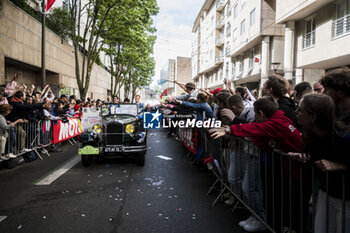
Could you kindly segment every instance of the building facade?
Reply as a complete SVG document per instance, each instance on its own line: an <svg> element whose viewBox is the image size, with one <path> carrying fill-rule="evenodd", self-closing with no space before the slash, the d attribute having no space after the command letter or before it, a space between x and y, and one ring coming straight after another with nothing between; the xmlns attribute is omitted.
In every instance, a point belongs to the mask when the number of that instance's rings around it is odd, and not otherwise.
<svg viewBox="0 0 350 233"><path fill-rule="evenodd" d="M23 72L23 77L17 82L29 85L34 84L39 87L41 83L41 23L8 1L4 0L1 5L0 14L0 81L3 85L10 81L16 72ZM46 81L52 88L55 94L63 93L73 95L71 94L79 95L77 83L75 76L75 61L73 47L50 30L46 28ZM104 68L95 64L93 67L90 80L90 84L87 97L106 99L110 88L110 73ZM79 58L82 59L82 53Z"/></svg>
<svg viewBox="0 0 350 233"><path fill-rule="evenodd" d="M164 64L160 72L160 79L163 80L169 80L169 81L162 83L160 89L161 87L161 91L163 91L166 89L169 96L173 96L175 92L174 93L175 83L174 85L175 77L175 59L169 59L166 64Z"/></svg>
<svg viewBox="0 0 350 233"><path fill-rule="evenodd" d="M338 0L340 1L324 0L317 1L315 0L276 0L276 23L285 24L286 28L285 48L288 48L284 58L286 64L288 61L287 72L295 72L296 82L303 81L307 81L311 83L318 81L325 72L332 69L344 66L350 66L350 0Z"/></svg>
<svg viewBox="0 0 350 233"><path fill-rule="evenodd" d="M277 72L283 70L284 36L284 24L275 24L275 1L261 0L206 0L195 21L193 28L194 37L192 45L192 78L198 86L212 89L222 87L224 77L230 80L236 85L243 85L252 89L259 87L269 73L273 72L271 68L271 63L280 63Z"/></svg>
<svg viewBox="0 0 350 233"><path fill-rule="evenodd" d="M161 85L161 89L163 92L166 88L169 96L177 96L185 92L184 91L181 87L177 86L179 85L174 84L174 81L177 81L178 83L185 84L192 81L191 78L191 58L185 57L176 57L176 59L169 59L167 63L165 64L160 72L160 79L164 80L168 80L172 82L166 82Z"/></svg>

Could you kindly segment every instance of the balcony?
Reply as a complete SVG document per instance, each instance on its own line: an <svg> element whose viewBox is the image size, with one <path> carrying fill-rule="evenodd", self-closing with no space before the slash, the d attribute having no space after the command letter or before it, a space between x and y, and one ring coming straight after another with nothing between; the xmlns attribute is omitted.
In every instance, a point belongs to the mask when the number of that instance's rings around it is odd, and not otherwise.
<svg viewBox="0 0 350 233"><path fill-rule="evenodd" d="M221 34L221 36L216 37L216 45L217 47L221 47L224 43L224 38Z"/></svg>
<svg viewBox="0 0 350 233"><path fill-rule="evenodd" d="M221 29L225 24L224 21L224 17L223 17L217 22L216 27L217 29Z"/></svg>
<svg viewBox="0 0 350 233"><path fill-rule="evenodd" d="M332 22L332 38L335 38L340 37L347 34L350 34L350 14Z"/></svg>
<svg viewBox="0 0 350 233"><path fill-rule="evenodd" d="M312 31L303 36L303 48L307 48L311 47L315 45L315 31L316 30Z"/></svg>
<svg viewBox="0 0 350 233"><path fill-rule="evenodd" d="M225 48L225 54L227 57L230 56L230 52L231 52L230 46L229 46Z"/></svg>
<svg viewBox="0 0 350 233"><path fill-rule="evenodd" d="M216 55L215 60L215 64L220 64L224 62L224 58L223 55Z"/></svg>
<svg viewBox="0 0 350 233"><path fill-rule="evenodd" d="M222 11L224 9L225 5L225 0L218 0L216 4L216 10L218 11Z"/></svg>

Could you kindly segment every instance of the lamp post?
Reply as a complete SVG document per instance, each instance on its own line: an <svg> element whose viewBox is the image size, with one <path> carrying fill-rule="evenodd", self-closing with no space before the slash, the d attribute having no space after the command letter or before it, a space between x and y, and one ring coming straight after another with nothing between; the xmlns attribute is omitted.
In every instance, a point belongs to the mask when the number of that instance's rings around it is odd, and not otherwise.
<svg viewBox="0 0 350 233"><path fill-rule="evenodd" d="M277 74L277 71L280 65L280 62L273 62L269 65L271 65L271 69L274 70L274 74Z"/></svg>
<svg viewBox="0 0 350 233"><path fill-rule="evenodd" d="M46 77L45 60L45 15L46 9L45 0L42 0L42 36L41 40L42 38L41 59L41 70L42 78L41 82L43 88L44 87L46 83Z"/></svg>

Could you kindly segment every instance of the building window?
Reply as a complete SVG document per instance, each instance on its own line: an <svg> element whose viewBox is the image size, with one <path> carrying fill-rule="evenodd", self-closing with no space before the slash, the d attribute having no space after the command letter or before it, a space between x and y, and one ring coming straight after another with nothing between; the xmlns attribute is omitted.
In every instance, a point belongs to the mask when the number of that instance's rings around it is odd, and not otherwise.
<svg viewBox="0 0 350 233"><path fill-rule="evenodd" d="M303 47L306 48L314 45L315 43L315 32L316 26L315 19L311 19L306 21L305 30L305 35L303 37Z"/></svg>
<svg viewBox="0 0 350 233"><path fill-rule="evenodd" d="M241 61L240 63L239 61L239 73L242 73L243 71L243 62L245 61Z"/></svg>
<svg viewBox="0 0 350 233"><path fill-rule="evenodd" d="M236 73L236 61L233 61L232 64L232 76L235 77Z"/></svg>
<svg viewBox="0 0 350 233"><path fill-rule="evenodd" d="M233 12L234 19L237 18L238 14L238 4L235 4Z"/></svg>
<svg viewBox="0 0 350 233"><path fill-rule="evenodd" d="M245 18L241 23L241 33L239 34L243 35L245 32Z"/></svg>
<svg viewBox="0 0 350 233"><path fill-rule="evenodd" d="M246 5L246 1L245 1L242 3L241 10L245 10L244 9Z"/></svg>
<svg viewBox="0 0 350 233"><path fill-rule="evenodd" d="M236 27L233 31L233 42L236 40L238 35L237 34L237 29Z"/></svg>
<svg viewBox="0 0 350 233"><path fill-rule="evenodd" d="M229 69L229 62L226 62L225 76L227 78L229 74L228 75Z"/></svg>
<svg viewBox="0 0 350 233"><path fill-rule="evenodd" d="M250 13L250 26L254 25L255 23L255 7Z"/></svg>
<svg viewBox="0 0 350 233"><path fill-rule="evenodd" d="M231 31L231 25L229 22L226 27L226 36L229 36Z"/></svg>
<svg viewBox="0 0 350 233"><path fill-rule="evenodd" d="M332 24L332 36L335 37L341 36L344 34L349 34L350 32L350 0L343 0L345 1L338 2L336 5L336 19Z"/></svg>
<svg viewBox="0 0 350 233"><path fill-rule="evenodd" d="M255 52L253 48L250 52L249 63L249 69L252 69L254 64L254 56Z"/></svg>

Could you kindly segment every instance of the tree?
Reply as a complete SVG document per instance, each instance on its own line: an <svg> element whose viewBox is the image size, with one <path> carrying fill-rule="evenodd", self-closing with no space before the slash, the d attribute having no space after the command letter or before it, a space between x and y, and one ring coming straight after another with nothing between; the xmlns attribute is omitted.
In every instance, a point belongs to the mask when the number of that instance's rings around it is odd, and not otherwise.
<svg viewBox="0 0 350 233"><path fill-rule="evenodd" d="M112 29L105 26L106 21L109 20L114 23L117 23L113 19L114 15L113 8L123 0L70 0L69 5L69 10L71 22L70 24L71 28L71 38L73 43L75 58L75 74L81 98L85 98L89 88L91 72L94 64L98 57L103 46L103 42L101 39L101 34L107 34ZM79 59L80 51L83 54L81 62Z"/></svg>
<svg viewBox="0 0 350 233"><path fill-rule="evenodd" d="M148 85L151 80L150 79L154 71L154 59L149 56L153 53L153 48L156 37L151 34L156 33L151 16L157 14L159 9L155 0L145 0L144 1L126 0L127 4L119 7L120 12L119 14L118 25L113 26L113 33L108 34L108 37L103 37L108 47L103 49L110 58L111 82L111 89L112 95L120 95L120 91L123 85L125 92L125 97L129 96L130 89L132 93L132 97L134 97L137 88L139 88L143 85ZM147 62L144 58L148 58Z"/></svg>
<svg viewBox="0 0 350 233"><path fill-rule="evenodd" d="M129 59L132 59L138 56L148 56L153 52L154 36L149 36L156 31L152 26L153 22L151 16L157 14L159 9L155 0L69 0L69 10L71 22L71 37L74 46L75 60L75 73L81 97L85 98L89 87L91 72L93 65L98 59L101 51L103 51L110 57L111 89L113 94L119 93L121 87L123 77L134 77L134 72L140 68L135 65L142 60L133 59L132 63ZM143 55L140 53L131 55L130 49L135 48L134 44L146 47L148 52ZM79 59L80 51L83 55L81 61ZM138 53L142 50L135 49ZM83 1L87 2L82 5ZM148 38L152 37L153 41Z"/></svg>
<svg viewBox="0 0 350 233"><path fill-rule="evenodd" d="M48 15L46 19L46 23L47 27L48 27L63 39L66 40L71 37L71 30L70 23L71 21L69 12L63 8L53 8L50 14Z"/></svg>

